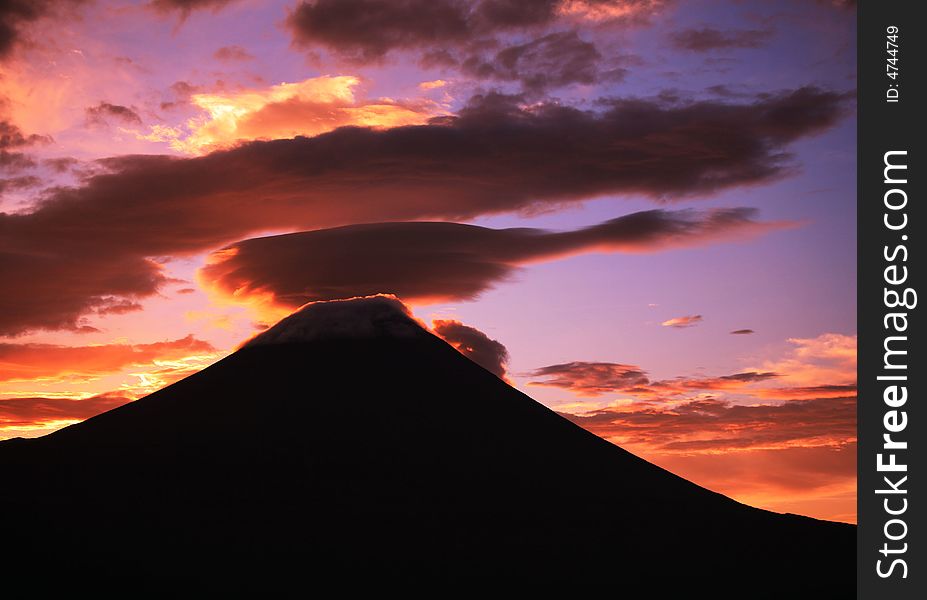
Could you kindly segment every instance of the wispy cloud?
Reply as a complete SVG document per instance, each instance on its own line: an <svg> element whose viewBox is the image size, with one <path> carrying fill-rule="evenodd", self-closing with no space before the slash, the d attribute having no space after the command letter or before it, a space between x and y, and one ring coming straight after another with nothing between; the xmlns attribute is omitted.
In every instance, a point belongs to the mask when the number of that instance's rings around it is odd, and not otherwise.
<svg viewBox="0 0 927 600"><path fill-rule="evenodd" d="M700 315L688 315L684 316L674 317L662 322L661 325L665 327L680 328L685 328L692 327L703 321L703 317Z"/></svg>

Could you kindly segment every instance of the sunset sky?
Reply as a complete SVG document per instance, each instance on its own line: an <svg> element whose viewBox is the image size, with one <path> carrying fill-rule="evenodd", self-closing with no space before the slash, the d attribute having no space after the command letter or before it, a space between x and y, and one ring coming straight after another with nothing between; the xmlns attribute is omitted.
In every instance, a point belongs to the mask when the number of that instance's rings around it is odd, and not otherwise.
<svg viewBox="0 0 927 600"><path fill-rule="evenodd" d="M856 522L855 4L849 1L485 0L15 0L0 7L0 438L41 435L150 393L210 364L305 302L394 293L440 336L529 395L594 432L694 482L764 509Z"/></svg>

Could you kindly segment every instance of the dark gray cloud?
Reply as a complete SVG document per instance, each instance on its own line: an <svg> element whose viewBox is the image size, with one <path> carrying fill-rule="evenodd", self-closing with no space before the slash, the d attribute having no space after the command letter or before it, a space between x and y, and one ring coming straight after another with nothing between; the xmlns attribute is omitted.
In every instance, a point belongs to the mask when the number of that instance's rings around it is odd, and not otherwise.
<svg viewBox="0 0 927 600"><path fill-rule="evenodd" d="M531 372L528 376L538 379L530 384L565 389L583 396L596 396L617 391L633 390L650 383L648 376L640 367L618 363L573 361L574 362L551 365L539 368Z"/></svg>
<svg viewBox="0 0 927 600"><path fill-rule="evenodd" d="M856 10L857 4L857 0L815 0L817 3L830 5L839 8L849 10Z"/></svg>
<svg viewBox="0 0 927 600"><path fill-rule="evenodd" d="M488 0L473 2L454 0L317 0L300 2L287 21L296 43L304 46L321 45L356 60L369 61L379 59L391 50L441 46L464 42L496 31L545 24L555 17L556 0Z"/></svg>
<svg viewBox="0 0 927 600"><path fill-rule="evenodd" d="M433 331L467 357L490 372L502 379L506 379L506 370L509 357L506 347L502 343L490 338L483 332L475 328L464 324L456 320L434 320L433 325Z"/></svg>
<svg viewBox="0 0 927 600"><path fill-rule="evenodd" d="M5 150L34 146L40 144L48 143L52 140L47 136L43 136L34 134L28 135L23 133L19 127L8 121L4 120L0 120L0 149Z"/></svg>
<svg viewBox="0 0 927 600"><path fill-rule="evenodd" d="M286 228L314 229L360 222L433 219L458 220L486 214L554 207L606 194L641 195L661 201L708 195L723 189L766 182L789 173L788 143L829 128L844 114L849 95L804 87L738 105L711 101L669 105L645 100L608 100L599 113L548 103L522 107L515 98L495 94L476 98L456 116L437 118L429 124L380 130L347 127L314 137L246 143L233 149L187 159L158 156L125 156L99 161L97 173L84 179L79 187L51 189L30 214L0 214L0 277L17 283L0 298L0 336L40 328L75 328L80 316L153 294L166 282L162 265L149 257L187 256L239 240L254 232ZM7 148L37 141L11 128L0 129L0 138Z"/></svg>
<svg viewBox="0 0 927 600"><path fill-rule="evenodd" d="M160 265L144 258L125 254L107 257L92 249L91 240L82 248L68 244L49 244L44 252L37 241L33 244L20 244L15 248L10 248L10 243L0 242L0 279L8 283L0 300L0 335L15 335L35 329L65 329L85 332L87 325L81 317L92 314L104 314L142 308L137 300L156 293L160 285L167 282ZM0 230L10 217L0 214ZM68 247L74 247L77 253L68 255Z"/></svg>
<svg viewBox="0 0 927 600"><path fill-rule="evenodd" d="M232 62L253 60L254 56L248 52L245 48L237 45L231 45L218 48L212 56L218 60L226 62Z"/></svg>
<svg viewBox="0 0 927 600"><path fill-rule="evenodd" d="M18 176L20 177L4 178L0 178L0 195L8 191L15 190L22 190L32 188L41 185L42 180L34 176Z"/></svg>
<svg viewBox="0 0 927 600"><path fill-rule="evenodd" d="M72 7L84 2L84 0L3 0L0 4L0 61L8 56L22 37L22 28L27 25L62 8Z"/></svg>
<svg viewBox="0 0 927 600"><path fill-rule="evenodd" d="M644 370L637 366L618 363L574 361L567 363L551 365L539 368L527 374L533 380L530 385L562 388L581 396L593 397L611 393L622 393L645 399L664 399L689 394L694 391L714 391L738 389L747 385L780 377L779 373L750 371L715 377L679 377L674 379L651 381Z"/></svg>
<svg viewBox="0 0 927 600"><path fill-rule="evenodd" d="M575 31L552 33L526 43L513 45L499 51L489 59L479 55L472 55L461 64L463 72L476 78L504 81L519 81L525 91L539 93L551 88L563 87L572 84L592 84L606 79L616 81L624 77L626 70L620 67L604 68L602 57L594 44L581 39Z"/></svg>
<svg viewBox="0 0 927 600"><path fill-rule="evenodd" d="M570 19L563 14L572 12L574 17L601 8L624 7L622 21L644 18L668 3L656 0L526 0L311 0L301 2L286 20L296 44L307 47L323 46L353 60L367 62L379 60L391 51L415 49L433 53L455 46L473 45L502 33L529 31L539 33L552 24Z"/></svg>
<svg viewBox="0 0 927 600"><path fill-rule="evenodd" d="M15 172L35 166L35 161L26 153L26 149L39 145L51 143L52 139L48 136L32 134L26 134L16 125L6 120L0 120L0 171Z"/></svg>
<svg viewBox="0 0 927 600"><path fill-rule="evenodd" d="M136 111L131 108L102 101L97 105L85 109L86 123L93 125L101 125L113 120L132 125L142 125L142 120Z"/></svg>
<svg viewBox="0 0 927 600"><path fill-rule="evenodd" d="M216 11L221 9L230 4L240 0L151 0L148 5L160 12L164 13L179 12L184 18L192 12L199 10L209 10Z"/></svg>
<svg viewBox="0 0 927 600"><path fill-rule="evenodd" d="M773 31L768 29L754 30L720 30L712 28L703 28L699 29L687 29L674 32L671 36L672 45L678 49L699 52L706 52L719 49L744 48L757 48L768 42L773 35Z"/></svg>

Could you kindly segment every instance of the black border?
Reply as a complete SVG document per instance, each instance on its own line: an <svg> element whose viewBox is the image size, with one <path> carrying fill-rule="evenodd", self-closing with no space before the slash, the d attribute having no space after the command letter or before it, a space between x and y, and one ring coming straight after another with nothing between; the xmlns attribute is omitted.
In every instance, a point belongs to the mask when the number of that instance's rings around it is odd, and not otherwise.
<svg viewBox="0 0 927 600"><path fill-rule="evenodd" d="M908 451L898 451L898 462L907 464L907 511L901 516L907 524L907 552L902 556L908 565L907 579L899 578L900 568L890 578L880 578L876 572L876 560L887 560L879 552L886 540L882 531L888 516L882 507L885 496L875 492L884 487L882 477L876 468L877 453L883 452L884 414L891 409L882 401L886 382L876 379L883 371L883 341L893 331L885 329L882 318L889 311L883 302L884 270L889 264L907 265L910 278L903 286L927 293L922 284L927 266L924 262L921 237L927 233L921 206L925 201L923 181L925 158L921 137L927 133L921 125L927 112L922 81L925 56L924 43L927 27L916 15L925 5L914 1L863 0L858 7L858 201L858 430L858 599L869 600L925 598L927 563L924 529L924 461L927 436L924 387L927 367L921 347L923 332L920 302L927 302L927 295L918 298L918 307L908 311L907 350L908 401L902 409L907 412L908 426L895 438L908 440ZM894 186L883 182L884 153L896 150L907 150L907 183L902 186L907 194L908 225L904 231L889 231L883 224L883 194ZM899 28L898 78L893 80L887 77L886 31L892 25ZM885 245L892 249L902 242L910 252L906 263L888 263L882 253ZM899 91L898 102L886 102L886 92L894 83ZM899 240L902 234L909 236L907 242ZM897 523L893 534L902 529Z"/></svg>

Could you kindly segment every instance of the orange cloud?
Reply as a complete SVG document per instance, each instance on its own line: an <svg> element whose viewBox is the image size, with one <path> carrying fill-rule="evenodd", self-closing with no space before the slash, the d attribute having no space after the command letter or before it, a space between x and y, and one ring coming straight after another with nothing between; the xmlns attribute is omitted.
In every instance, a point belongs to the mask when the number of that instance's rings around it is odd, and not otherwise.
<svg viewBox="0 0 927 600"><path fill-rule="evenodd" d="M436 79L438 80L427 81L419 83L418 87L423 90L431 90L440 88L445 87L448 83L447 81L440 79Z"/></svg>
<svg viewBox="0 0 927 600"><path fill-rule="evenodd" d="M580 404L574 405L563 415L583 427L683 477L747 503L777 511L795 512L822 518L855 522L856 386L855 382L856 336L827 333L814 338L789 339L792 346L781 359L765 361L761 368L718 377L684 377L652 382L640 367L615 363L567 363L540 368L528 375L542 378L529 384L551 386L569 390L581 398L611 393L620 395L618 400L592 411Z"/></svg>
<svg viewBox="0 0 927 600"><path fill-rule="evenodd" d="M129 398L117 394L111 393L87 398L49 398L41 397L0 399L0 439L22 435L38 435L91 417L129 402Z"/></svg>
<svg viewBox="0 0 927 600"><path fill-rule="evenodd" d="M768 388L763 388L751 390L751 394L759 398L784 399L838 398L837 397L855 396L857 392L857 385L854 383L850 384L827 384L814 386L792 387Z"/></svg>
<svg viewBox="0 0 927 600"><path fill-rule="evenodd" d="M688 316L681 316L672 318L661 323L663 327L684 328L691 327L702 321L703 317L700 315L692 315Z"/></svg>
<svg viewBox="0 0 927 600"><path fill-rule="evenodd" d="M853 523L857 521L856 443L849 442L838 446L810 447L794 447L709 454L661 454L633 449L640 455L668 470L747 504L775 511L809 515L818 518Z"/></svg>
<svg viewBox="0 0 927 600"><path fill-rule="evenodd" d="M555 387L569 390L579 396L586 397L594 397L611 392L620 391L638 390L650 383L645 373L640 367L616 363L574 361L574 362L542 367L533 371L530 376L543 378L528 385Z"/></svg>
<svg viewBox="0 0 927 600"><path fill-rule="evenodd" d="M759 382L776 382L783 376L777 372L748 371L722 376L697 378L679 377L667 380L651 381L640 367L618 363L573 361L575 362L546 366L530 372L527 376L540 378L527 383L534 386L555 387L568 390L577 396L586 398L615 393L643 400L681 401L703 392L732 391L742 396L760 399L790 400L845 397L856 395L856 384L827 384L808 386L758 387Z"/></svg>
<svg viewBox="0 0 927 600"><path fill-rule="evenodd" d="M710 398L692 399L679 404L656 405L652 403L621 404L580 414L563 414L579 425L685 478L746 503L776 511L801 513L819 518L855 522L856 476L856 398L852 393L840 397L790 401L778 404L742 405Z"/></svg>
<svg viewBox="0 0 927 600"><path fill-rule="evenodd" d="M283 83L262 89L252 89L223 93L197 93L191 95L189 101L203 111L203 115L191 119L182 127L155 126L146 134L138 134L141 139L152 141L167 141L176 150L189 154L199 155L247 141L267 139L287 139L299 136L313 136L344 126L387 128L425 123L428 119L446 112L431 100L398 101L388 98L358 100L355 89L362 83L359 78L352 76L322 76L293 83Z"/></svg>
<svg viewBox="0 0 927 600"><path fill-rule="evenodd" d="M598 2L587 0L563 0L557 7L557 14L568 17L575 17L592 21L599 21L622 20L632 18L644 18L664 8L669 2L665 0L644 0L637 2Z"/></svg>
<svg viewBox="0 0 927 600"><path fill-rule="evenodd" d="M210 343L196 339L192 334L182 339L148 344L114 344L80 347L30 343L22 344L0 343L0 381L53 379L68 376L94 377L107 373L116 372L130 366L147 364L155 361L179 359L193 355L212 354L216 350Z"/></svg>
<svg viewBox="0 0 927 600"><path fill-rule="evenodd" d="M791 338L787 341L794 347L783 359L767 361L762 364L763 369L783 373L782 383L792 386L815 386L823 383L848 385L856 383L857 364L857 336L832 333L826 333L814 338Z"/></svg>
<svg viewBox="0 0 927 600"><path fill-rule="evenodd" d="M567 416L585 428L617 443L661 452L704 453L712 454L745 449L771 449L794 447L842 446L856 441L856 397L849 397L791 401L779 404L742 405L723 400L706 398L689 400L680 404L662 405L643 403L601 409Z"/></svg>
<svg viewBox="0 0 927 600"><path fill-rule="evenodd" d="M691 398L699 392L735 391L740 397L756 400L789 400L848 397L856 395L856 337L833 333L825 333L815 338L787 340L793 347L784 357L764 362L761 367L754 367L735 374L710 377L680 377L652 382L640 367L618 363L577 361L538 368L526 375L537 379L528 385L556 387L568 390L581 397L593 397L611 393L617 393L639 399L654 399L679 401Z"/></svg>

